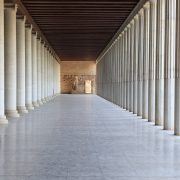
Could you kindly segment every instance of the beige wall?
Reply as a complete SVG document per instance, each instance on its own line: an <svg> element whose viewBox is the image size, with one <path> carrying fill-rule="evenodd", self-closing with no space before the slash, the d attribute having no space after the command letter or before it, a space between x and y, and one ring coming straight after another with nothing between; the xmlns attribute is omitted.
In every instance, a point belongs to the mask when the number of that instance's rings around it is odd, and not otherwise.
<svg viewBox="0 0 180 180"><path fill-rule="evenodd" d="M95 88L96 70L96 63L93 61L61 61L61 92L64 93L80 93L80 94L85 92L85 81L87 80L91 80L92 82L92 93L95 93Z"/></svg>

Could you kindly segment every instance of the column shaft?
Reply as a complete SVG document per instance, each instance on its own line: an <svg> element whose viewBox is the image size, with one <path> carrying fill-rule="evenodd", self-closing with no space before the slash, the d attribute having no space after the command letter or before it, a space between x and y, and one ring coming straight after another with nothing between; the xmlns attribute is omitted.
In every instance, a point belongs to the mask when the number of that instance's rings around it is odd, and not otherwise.
<svg viewBox="0 0 180 180"><path fill-rule="evenodd" d="M5 39L4 43L5 47L4 51L5 55L5 107L7 116L12 117L19 117L19 115L17 111L17 68L16 63L17 59L16 48L16 12L17 10L16 6L12 5L7 5L9 6L6 6L4 11L5 15L4 19L5 21L5 25L4 29L5 29L4 39Z"/></svg>
<svg viewBox="0 0 180 180"><path fill-rule="evenodd" d="M16 23L16 27L17 45L17 108L20 114L21 113L26 113L28 112L25 105L25 85L25 18L23 17L17 17Z"/></svg>
<svg viewBox="0 0 180 180"><path fill-rule="evenodd" d="M139 51L138 58L138 91L137 106L138 110L137 108L137 114L138 116L142 116L142 107L143 101L142 102L143 81L143 50L144 44L143 46L144 30L144 11L142 8L139 13L139 49L138 53Z"/></svg>
<svg viewBox="0 0 180 180"><path fill-rule="evenodd" d="M175 135L179 135L180 137L180 53L179 48L180 50L180 1L178 0L176 2L177 9L176 16L176 51L175 68L175 124L174 131Z"/></svg>
<svg viewBox="0 0 180 180"><path fill-rule="evenodd" d="M38 79L37 72L38 74L37 65L37 35L38 34L34 33L32 35L32 97L33 105L34 107L38 107L39 106L38 103Z"/></svg>
<svg viewBox="0 0 180 180"><path fill-rule="evenodd" d="M138 103L137 105L138 99L137 101L138 95L138 58L139 42L139 15L136 15L134 19L134 51L133 68L133 77L134 75L133 79L134 83L133 94L133 104L134 110L133 108L133 113L136 114L138 113L137 108L138 110Z"/></svg>
<svg viewBox="0 0 180 180"><path fill-rule="evenodd" d="M144 38L143 61L143 83L142 100L142 118L144 119L148 119L148 86L149 70L149 21L150 5L148 1L144 6Z"/></svg>
<svg viewBox="0 0 180 180"><path fill-rule="evenodd" d="M32 29L31 25L27 24L25 30L25 48L26 46L25 50L26 66L26 106L28 110L33 110L34 108L32 102L32 36L31 38L32 34Z"/></svg>
<svg viewBox="0 0 180 180"><path fill-rule="evenodd" d="M166 0L166 20L165 29L165 60L164 67L165 69L164 73L165 77L164 86L164 129L166 130L170 130L174 129L174 106L175 98L174 100L175 86L175 56L176 28L176 0Z"/></svg>
<svg viewBox="0 0 180 180"><path fill-rule="evenodd" d="M0 25L1 23L0 30L0 65L1 63L0 68L0 83L1 81L0 86L0 124L7 124L8 122L5 115L5 111L4 98L5 94L4 89L5 88L4 85L4 75L5 71L4 66L4 0L0 0Z"/></svg>
<svg viewBox="0 0 180 180"><path fill-rule="evenodd" d="M156 55L157 53L156 60L156 80L155 89L156 93L155 100L156 107L155 112L155 124L158 125L163 125L164 121L164 59L165 47L164 49L165 39L165 1L163 0L157 0L157 36Z"/></svg>
<svg viewBox="0 0 180 180"><path fill-rule="evenodd" d="M150 44L150 48L149 65L149 95L148 116L148 120L151 122L155 122L155 77L156 59L156 25L157 19L156 21L157 15L157 0L151 0L150 3L150 41L149 39Z"/></svg>

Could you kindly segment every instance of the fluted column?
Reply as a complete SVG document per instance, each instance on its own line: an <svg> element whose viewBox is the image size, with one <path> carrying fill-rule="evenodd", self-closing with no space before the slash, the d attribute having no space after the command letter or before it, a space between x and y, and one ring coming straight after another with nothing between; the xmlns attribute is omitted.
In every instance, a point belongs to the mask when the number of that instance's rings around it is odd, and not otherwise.
<svg viewBox="0 0 180 180"><path fill-rule="evenodd" d="M130 100L129 104L130 108L130 112L133 112L134 108L133 104L134 105L133 99L134 100L133 96L134 94L133 95L134 89L134 83L133 74L134 68L133 70L134 56L134 18L131 22L130 38Z"/></svg>
<svg viewBox="0 0 180 180"><path fill-rule="evenodd" d="M174 100L175 86L175 56L176 28L176 0L166 0L166 13L165 40L165 64L164 62L165 67L164 76L165 76L164 87L164 129L167 130L173 130L174 128L174 106L175 98Z"/></svg>
<svg viewBox="0 0 180 180"><path fill-rule="evenodd" d="M6 115L10 117L19 117L19 115L17 111L17 71L16 60L17 62L16 46L16 15L17 7L11 4L7 4L5 7L4 14L5 25L4 28L5 32L4 37L5 41L4 42L5 47L4 51L5 55L5 105Z"/></svg>
<svg viewBox="0 0 180 180"><path fill-rule="evenodd" d="M149 18L150 8L150 4L148 1L144 6L144 47L143 52L144 50L143 57L143 84L142 101L142 118L144 119L148 119L148 86L149 70Z"/></svg>
<svg viewBox="0 0 180 180"><path fill-rule="evenodd" d="M175 68L175 124L174 131L175 135L176 135L180 136L180 50L179 52L180 48L180 1L178 0L176 0L176 5L177 9L176 16L176 51Z"/></svg>
<svg viewBox="0 0 180 180"><path fill-rule="evenodd" d="M126 85L127 89L126 91L127 93L126 98L127 96L126 103L126 108L129 112L130 108L130 27L131 29L130 23L127 27L127 57L126 61L127 65L126 72L126 78L127 76L126 81Z"/></svg>
<svg viewBox="0 0 180 180"><path fill-rule="evenodd" d="M151 122L155 122L155 76L156 58L156 25L157 19L156 21L157 15L157 0L150 0L150 41L149 39L150 44L150 48L149 64L149 92L148 97L149 95L149 99L148 104L149 102L148 109L148 120Z"/></svg>
<svg viewBox="0 0 180 180"><path fill-rule="evenodd" d="M35 32L33 32L32 37L32 99L33 105L34 107L38 107L39 106L38 103L38 95L37 97L38 89L38 84L37 79L38 81L37 72L38 74L37 65L37 33Z"/></svg>
<svg viewBox="0 0 180 180"><path fill-rule="evenodd" d="M44 79L45 82L44 87L45 85L44 90L45 102L47 99L47 67L48 69L47 64L47 46L45 46L45 52L44 61L45 59L44 64L44 69L45 81Z"/></svg>
<svg viewBox="0 0 180 180"><path fill-rule="evenodd" d="M137 102L138 94L138 58L139 42L139 15L136 15L134 19L134 50L133 67L133 79L134 83L133 92L133 113L136 114L139 112L137 110L138 106Z"/></svg>
<svg viewBox="0 0 180 180"><path fill-rule="evenodd" d="M125 78L125 33L123 30L122 35L122 96L121 94L122 102L122 108L124 109L125 108L124 103L125 105L124 101L125 103L125 82L124 84Z"/></svg>
<svg viewBox="0 0 180 180"><path fill-rule="evenodd" d="M44 84L44 78L45 80L44 75L44 43L42 40L41 45L41 100L44 104L45 103L45 99L43 98L45 98L44 93L44 87L45 89Z"/></svg>
<svg viewBox="0 0 180 180"><path fill-rule="evenodd" d="M120 34L118 38L118 104L121 108L121 92L122 94L121 89L121 77L122 79L121 74L121 64L122 66L121 61L121 55L122 57L121 50L121 39L122 35Z"/></svg>
<svg viewBox="0 0 180 180"><path fill-rule="evenodd" d="M155 124L158 125L163 125L164 121L164 61L165 55L164 57L165 50L164 46L165 42L165 0L157 0L157 32L156 57L156 74L155 93L155 106L156 104L155 113Z"/></svg>
<svg viewBox="0 0 180 180"><path fill-rule="evenodd" d="M50 100L50 50L48 50L48 59L47 63L49 68L47 69L48 81L47 79L48 85L48 89L47 87L48 93L48 100Z"/></svg>
<svg viewBox="0 0 180 180"><path fill-rule="evenodd" d="M126 82L127 78L127 29L126 27L124 34L124 106L123 107L126 111L127 106L126 101L127 103L127 86Z"/></svg>
<svg viewBox="0 0 180 180"><path fill-rule="evenodd" d="M38 88L37 94L38 100L38 104L41 105L43 104L41 100L42 99L41 92L41 38L37 38L37 82L38 80L37 84Z"/></svg>
<svg viewBox="0 0 180 180"><path fill-rule="evenodd" d="M25 50L26 66L26 106L28 110L33 110L34 108L32 102L32 36L31 38L32 34L32 26L30 24L26 24L25 33Z"/></svg>
<svg viewBox="0 0 180 180"><path fill-rule="evenodd" d="M21 16L17 16L16 25L16 29L17 43L17 108L19 113L26 113L28 112L25 105L26 104L25 99L26 95L25 97L25 19L26 21L25 17L20 15Z"/></svg>
<svg viewBox="0 0 180 180"><path fill-rule="evenodd" d="M144 58L143 50L144 44L143 46L144 36L144 9L141 9L139 13L139 49L138 54L139 52L138 57L138 91L137 106L138 110L137 108L137 114L138 116L142 116L142 107L143 101L142 97L143 93L142 94L143 88L143 56Z"/></svg>
<svg viewBox="0 0 180 180"><path fill-rule="evenodd" d="M4 75L5 71L4 66L4 0L0 0L0 83L1 81L0 86L0 124L7 124L8 122L5 115L4 96L5 95L4 88L5 88L4 85Z"/></svg>

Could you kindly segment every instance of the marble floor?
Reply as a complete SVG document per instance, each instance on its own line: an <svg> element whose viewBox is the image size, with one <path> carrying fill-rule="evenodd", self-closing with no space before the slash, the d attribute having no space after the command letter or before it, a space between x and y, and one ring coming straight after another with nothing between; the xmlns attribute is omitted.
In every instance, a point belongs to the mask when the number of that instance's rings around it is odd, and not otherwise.
<svg viewBox="0 0 180 180"><path fill-rule="evenodd" d="M161 127L156 127L152 124L138 118L130 113L124 111L117 106L95 95L60 95L52 101L22 117L19 119L11 119L9 125L0 127L0 180L180 180L180 138L172 135L173 132L163 131Z"/></svg>

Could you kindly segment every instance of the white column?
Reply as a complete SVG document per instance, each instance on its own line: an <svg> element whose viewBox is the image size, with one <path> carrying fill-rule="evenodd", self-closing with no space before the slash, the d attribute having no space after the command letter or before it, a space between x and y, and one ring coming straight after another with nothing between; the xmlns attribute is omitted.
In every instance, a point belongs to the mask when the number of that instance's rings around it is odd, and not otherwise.
<svg viewBox="0 0 180 180"><path fill-rule="evenodd" d="M44 64L44 72L45 78L44 83L45 81L44 87L45 85L44 90L45 101L47 101L47 67L48 69L47 62L47 46L45 46L45 52L44 61L45 59Z"/></svg>
<svg viewBox="0 0 180 180"><path fill-rule="evenodd" d="M42 40L41 45L41 99L42 97L41 101L44 103L45 103L45 99L43 98L45 98L44 93L44 87L45 89L44 84L44 43Z"/></svg>
<svg viewBox="0 0 180 180"><path fill-rule="evenodd" d="M32 26L30 24L26 24L25 33L25 50L26 66L26 106L28 110L33 110L34 108L32 102L32 36L31 38L32 34Z"/></svg>
<svg viewBox="0 0 180 180"><path fill-rule="evenodd" d="M4 65L4 0L0 0L0 65L1 63L0 68L0 83L1 81L0 86L0 124L7 124L8 122L5 115L4 97L4 72L5 74Z"/></svg>
<svg viewBox="0 0 180 180"><path fill-rule="evenodd" d="M48 48L48 58L47 65L48 67L47 71L48 79L47 77L48 88L47 86L48 95L47 99L50 100L50 51Z"/></svg>
<svg viewBox="0 0 180 180"><path fill-rule="evenodd" d="M38 100L38 104L41 105L43 104L41 100L41 39L39 38L37 38L37 85L38 89L37 94Z"/></svg>
<svg viewBox="0 0 180 180"><path fill-rule="evenodd" d="M35 32L33 32L32 37L32 99L33 105L34 107L38 107L39 106L38 101L38 97L37 95L38 91L37 72L38 74L37 65L37 33Z"/></svg>
<svg viewBox="0 0 180 180"><path fill-rule="evenodd" d="M9 5L9 4L5 6L4 15L5 24L4 30L5 28L4 40L5 50L4 48L5 56L5 105L6 115L10 117L19 117L19 115L17 111L17 81L16 58L17 57L16 50L16 15L17 7L13 5Z"/></svg>
<svg viewBox="0 0 180 180"><path fill-rule="evenodd" d="M174 128L174 105L175 101L174 97L175 89L175 59L176 31L176 0L166 0L166 17L165 36L165 64L164 62L165 67L164 76L165 74L164 89L164 129L167 130L173 130Z"/></svg>
<svg viewBox="0 0 180 180"><path fill-rule="evenodd" d="M151 122L155 122L155 76L156 58L156 30L157 6L157 0L150 0L150 41L149 39L150 44L150 48L149 64L149 95L148 115L148 120Z"/></svg>
<svg viewBox="0 0 180 180"><path fill-rule="evenodd" d="M164 63L165 43L165 0L157 0L157 32L156 57L156 77L155 92L156 90L155 102L156 106L155 111L155 124L158 125L163 125L164 121Z"/></svg>
<svg viewBox="0 0 180 180"><path fill-rule="evenodd" d="M134 83L133 92L133 113L136 114L137 114L137 109L138 103L137 105L138 91L138 58L139 42L139 15L136 15L134 19L134 51L133 66L133 79Z"/></svg>
<svg viewBox="0 0 180 180"><path fill-rule="evenodd" d="M130 103L129 105L130 99L130 28L131 28L130 24L128 24L127 29L127 57L126 62L127 60L126 64L127 62L126 75L127 78L126 79L126 85L127 89L126 91L127 93L126 98L127 96L126 103L126 108L129 112L130 108Z"/></svg>
<svg viewBox="0 0 180 180"><path fill-rule="evenodd" d="M139 49L138 54L139 52L138 57L138 91L137 106L138 110L137 108L137 114L138 116L142 116L142 105L143 103L142 98L143 82L143 50L144 44L143 46L144 36L144 9L141 9L139 13Z"/></svg>
<svg viewBox="0 0 180 180"><path fill-rule="evenodd" d="M130 24L131 24L130 35L130 106L129 104L130 108L130 112L133 112L134 108L133 98L134 84L133 74L134 68L133 70L134 56L134 19L133 19Z"/></svg>
<svg viewBox="0 0 180 180"><path fill-rule="evenodd" d="M25 105L25 22L26 18L23 16L17 16L16 25L16 29L17 43L17 108L19 113L28 113L28 112Z"/></svg>
<svg viewBox="0 0 180 180"><path fill-rule="evenodd" d="M150 4L148 1L144 6L144 43L142 44L144 44L143 48L144 46L143 52L144 50L143 57L143 84L142 101L142 118L144 119L148 119L148 86L149 70L149 18L150 8Z"/></svg>
<svg viewBox="0 0 180 180"><path fill-rule="evenodd" d="M121 107L124 108L124 70L125 72L124 67L124 32L123 30L122 35L121 50L121 58L122 56L121 61L121 93L122 91L121 96Z"/></svg>
<svg viewBox="0 0 180 180"><path fill-rule="evenodd" d="M127 27L124 31L124 106L123 107L126 111L127 109L126 110L127 107L127 102L126 104L127 100L127 86L126 82L127 78Z"/></svg>
<svg viewBox="0 0 180 180"><path fill-rule="evenodd" d="M175 76L175 125L174 130L175 128L174 132L176 136L177 135L180 136L180 50L179 52L180 48L180 1L178 0L176 1L177 5L176 3L177 8L176 17L176 56L175 71L176 69Z"/></svg>

